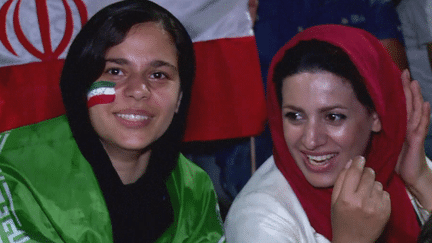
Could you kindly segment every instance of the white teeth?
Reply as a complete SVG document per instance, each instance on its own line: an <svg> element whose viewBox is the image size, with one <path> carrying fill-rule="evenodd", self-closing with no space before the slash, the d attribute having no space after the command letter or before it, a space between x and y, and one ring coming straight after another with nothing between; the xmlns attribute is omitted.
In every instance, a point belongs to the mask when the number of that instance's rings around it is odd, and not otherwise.
<svg viewBox="0 0 432 243"><path fill-rule="evenodd" d="M147 116L131 114L116 114L117 116L126 120L135 121L140 121L145 120L150 118Z"/></svg>
<svg viewBox="0 0 432 243"><path fill-rule="evenodd" d="M335 156L337 155L335 154L327 154L329 155L315 156L307 155L307 157L311 163L322 163L334 157Z"/></svg>

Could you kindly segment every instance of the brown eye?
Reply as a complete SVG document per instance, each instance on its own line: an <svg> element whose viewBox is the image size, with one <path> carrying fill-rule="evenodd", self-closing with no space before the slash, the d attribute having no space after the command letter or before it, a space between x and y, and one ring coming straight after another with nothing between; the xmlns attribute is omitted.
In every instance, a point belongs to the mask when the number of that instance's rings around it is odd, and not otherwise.
<svg viewBox="0 0 432 243"><path fill-rule="evenodd" d="M303 119L303 115L302 117L301 113L297 112L288 112L284 115L288 120L293 121L299 121Z"/></svg>
<svg viewBox="0 0 432 243"><path fill-rule="evenodd" d="M161 72L156 72L152 74L151 77L151 78L156 79L162 79L167 78L167 74L166 76L165 73Z"/></svg>
<svg viewBox="0 0 432 243"><path fill-rule="evenodd" d="M333 113L332 114L328 114L327 116L327 120L334 121L335 121L335 122L344 120L348 117L347 116L343 114Z"/></svg>
<svg viewBox="0 0 432 243"><path fill-rule="evenodd" d="M112 69L108 69L107 72L108 73L112 75L121 75L122 73L122 71L120 69L116 68L110 68Z"/></svg>

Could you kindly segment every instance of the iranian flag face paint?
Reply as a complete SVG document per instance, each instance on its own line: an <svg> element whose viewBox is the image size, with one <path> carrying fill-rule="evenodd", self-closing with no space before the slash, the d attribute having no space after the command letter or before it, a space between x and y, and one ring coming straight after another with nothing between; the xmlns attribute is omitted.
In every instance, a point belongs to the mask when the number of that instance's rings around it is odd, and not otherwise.
<svg viewBox="0 0 432 243"><path fill-rule="evenodd" d="M97 81L92 84L87 94L87 104L88 108L92 107L99 104L105 104L113 102L115 99L115 85L117 85L113 82L107 81Z"/></svg>

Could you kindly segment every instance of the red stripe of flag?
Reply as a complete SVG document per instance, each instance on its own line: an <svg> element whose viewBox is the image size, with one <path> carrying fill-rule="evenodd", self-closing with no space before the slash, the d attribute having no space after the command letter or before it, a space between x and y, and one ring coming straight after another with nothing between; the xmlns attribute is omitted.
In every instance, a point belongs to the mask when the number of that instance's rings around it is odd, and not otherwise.
<svg viewBox="0 0 432 243"><path fill-rule="evenodd" d="M263 131L266 119L265 95L261 77L259 61L254 36L220 39L194 43L197 62L197 73L193 88L187 123L187 128L184 141L201 141L254 136L259 134Z"/></svg>

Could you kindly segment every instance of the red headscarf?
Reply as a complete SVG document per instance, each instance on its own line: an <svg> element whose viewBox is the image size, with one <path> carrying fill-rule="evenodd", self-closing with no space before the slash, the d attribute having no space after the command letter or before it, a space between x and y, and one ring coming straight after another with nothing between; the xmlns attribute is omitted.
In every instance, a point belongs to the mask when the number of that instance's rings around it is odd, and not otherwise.
<svg viewBox="0 0 432 243"><path fill-rule="evenodd" d="M385 229L383 235L386 242L415 242L420 231L420 227L417 221L415 212L407 194L404 184L400 177L395 173L394 169L403 144L406 131L406 120L407 116L405 98L401 78L401 73L378 39L366 31L351 27L336 25L323 25L310 28L298 34L293 38L282 48L278 52L273 59L269 71L267 102L271 134L274 142L274 157L276 164L295 192L307 214L313 228L328 239L332 240L331 217L331 197L332 189L322 189L313 187L306 179L296 164L289 151L284 138L281 107L278 102L274 84L272 80L275 65L280 62L286 50L291 48L301 41L314 39L327 42L340 48L346 52L364 79L368 91L374 103L376 111L380 118L383 129L372 138L369 152L366 156L366 166L373 168L376 173L376 180L383 184L386 191L390 193L392 211L390 220Z"/></svg>

